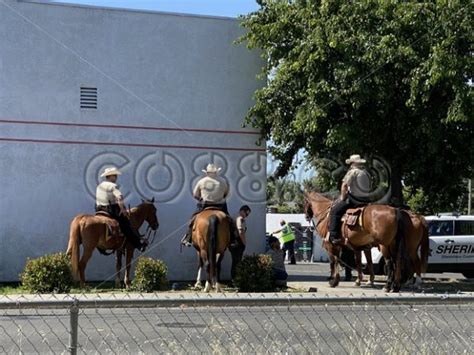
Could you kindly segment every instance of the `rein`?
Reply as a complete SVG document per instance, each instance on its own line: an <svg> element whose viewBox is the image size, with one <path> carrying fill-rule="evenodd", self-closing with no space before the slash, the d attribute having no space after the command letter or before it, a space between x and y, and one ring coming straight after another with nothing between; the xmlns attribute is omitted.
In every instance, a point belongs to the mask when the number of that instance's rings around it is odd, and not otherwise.
<svg viewBox="0 0 474 355"><path fill-rule="evenodd" d="M312 219L313 221L314 227L317 228L322 221L327 218L328 213L329 214L331 207L332 209L332 204L327 207L329 208L327 208L320 213L319 214L315 214L314 217L316 218L317 222L318 223L314 224L314 218ZM324 218L320 218L323 214L327 214L326 215Z"/></svg>
<svg viewBox="0 0 474 355"><path fill-rule="evenodd" d="M148 225L146 230L145 235L143 238L146 242L147 240L148 245L150 245L154 242L157 232L157 230L152 230L151 226L149 225Z"/></svg>
<svg viewBox="0 0 474 355"><path fill-rule="evenodd" d="M333 205L333 202L331 202L327 208L321 212L317 214L313 212L313 218L311 218L311 221L315 229L319 226L322 221L326 218L330 211ZM312 210L311 201L307 198L306 200L309 205L311 206L311 210ZM326 217L322 218L320 218L324 215L326 215ZM315 221L314 221L316 218L316 224Z"/></svg>

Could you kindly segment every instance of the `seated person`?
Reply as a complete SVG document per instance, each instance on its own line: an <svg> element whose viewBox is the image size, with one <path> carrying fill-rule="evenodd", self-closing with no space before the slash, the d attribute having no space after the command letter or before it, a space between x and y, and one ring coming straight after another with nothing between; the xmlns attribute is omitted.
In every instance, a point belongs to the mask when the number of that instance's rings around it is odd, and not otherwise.
<svg viewBox="0 0 474 355"><path fill-rule="evenodd" d="M285 268L284 261L284 253L281 249L279 239L273 236L269 236L269 243L270 249L267 253L267 255L270 255L272 259L272 267L273 275L275 279L275 284L278 286L286 286L286 282L288 275Z"/></svg>

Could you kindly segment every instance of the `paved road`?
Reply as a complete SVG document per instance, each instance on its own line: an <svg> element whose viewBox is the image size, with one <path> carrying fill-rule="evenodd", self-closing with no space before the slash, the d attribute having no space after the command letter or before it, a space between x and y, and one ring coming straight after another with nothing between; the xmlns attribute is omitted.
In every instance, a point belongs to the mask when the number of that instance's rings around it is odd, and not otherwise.
<svg viewBox="0 0 474 355"><path fill-rule="evenodd" d="M454 353L469 352L474 342L474 309L472 305L405 306L404 305L378 306L359 305L337 306L333 305L272 307L246 307L218 308L214 307L157 309L149 308L81 310L79 317L79 353L86 353L204 353L335 353L442 353ZM63 353L67 352L69 319L67 312L58 310L52 311L35 310L19 312L11 310L0 315L0 353Z"/></svg>
<svg viewBox="0 0 474 355"><path fill-rule="evenodd" d="M354 271L352 281L344 281L344 271L340 271L342 279L339 286L335 288L330 288L327 279L329 275L329 264L325 263L305 263L301 262L296 265L285 265L289 276L289 280L288 284L290 288L304 291L308 291L310 288L318 292L333 296L364 295L380 295L384 294L382 290L385 280L385 276L381 275L376 276L375 288L365 285L357 288L354 284L356 274ZM456 293L460 292L467 293L474 293L474 280L465 278L462 274L446 273L437 274L431 273L424 274L424 283L421 289L415 290L410 287L406 287L402 288L402 294L410 294L414 292L431 293ZM367 280L367 275L364 279Z"/></svg>

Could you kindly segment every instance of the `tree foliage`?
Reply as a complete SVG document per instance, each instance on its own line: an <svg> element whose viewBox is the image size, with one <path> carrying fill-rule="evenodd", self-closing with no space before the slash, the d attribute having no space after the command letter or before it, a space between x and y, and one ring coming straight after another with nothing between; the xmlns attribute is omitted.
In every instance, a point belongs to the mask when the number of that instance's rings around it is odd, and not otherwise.
<svg viewBox="0 0 474 355"><path fill-rule="evenodd" d="M284 1L278 0L258 0L261 9L242 18L243 26L248 30L241 40L246 42L249 48L259 48L266 61L261 76L268 78L267 85L255 92L255 103L248 113L246 122L261 129L262 137L273 142L271 153L282 162L277 171L277 176L284 176L291 167L293 157L303 147L311 158L325 158L340 159L354 153L383 158L390 165L393 202L402 203L402 180L416 192L423 189L428 206L448 206L459 197L461 187L465 189L462 179L472 176L474 158L473 89L468 83L473 78L474 6L470 0L428 2L305 0Z"/></svg>

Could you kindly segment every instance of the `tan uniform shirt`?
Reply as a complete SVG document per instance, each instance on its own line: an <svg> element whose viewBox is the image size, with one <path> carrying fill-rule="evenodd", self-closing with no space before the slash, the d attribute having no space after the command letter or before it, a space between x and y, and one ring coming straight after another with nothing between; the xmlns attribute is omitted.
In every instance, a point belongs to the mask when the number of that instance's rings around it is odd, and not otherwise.
<svg viewBox="0 0 474 355"><path fill-rule="evenodd" d="M202 198L203 202L218 203L224 203L227 196L229 192L229 188L227 184L223 178L219 176L206 176L199 180L194 189L193 194L198 197Z"/></svg>
<svg viewBox="0 0 474 355"><path fill-rule="evenodd" d="M239 232L241 232L245 233L247 230L247 228L245 218L239 215L236 219L236 225Z"/></svg>
<svg viewBox="0 0 474 355"><path fill-rule="evenodd" d="M370 194L371 190L371 182L369 174L365 170L355 167L351 167L343 178L343 182L347 184L350 195L354 196L356 198L368 198Z"/></svg>
<svg viewBox="0 0 474 355"><path fill-rule="evenodd" d="M111 204L118 204L118 199L122 199L122 195L118 188L117 184L109 181L103 181L97 186L96 193L96 205L101 206L107 206Z"/></svg>

